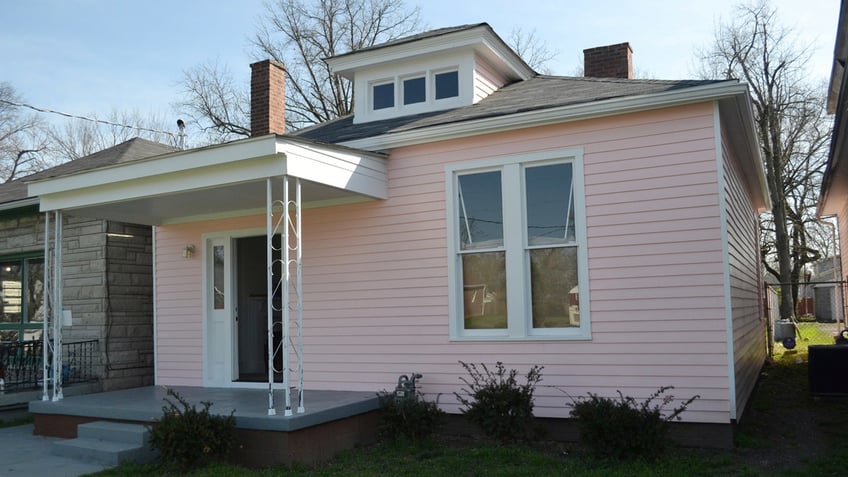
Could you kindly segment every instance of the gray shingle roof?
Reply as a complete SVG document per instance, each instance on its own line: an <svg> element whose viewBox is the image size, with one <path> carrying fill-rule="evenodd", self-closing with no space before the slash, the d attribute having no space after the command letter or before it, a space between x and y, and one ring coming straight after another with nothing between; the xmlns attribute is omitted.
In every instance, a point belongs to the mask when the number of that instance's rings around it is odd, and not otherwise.
<svg viewBox="0 0 848 477"><path fill-rule="evenodd" d="M27 183L32 181L75 173L106 166L128 162L167 153L173 152L177 149L170 146L140 138L134 138L127 141L84 157L50 168L4 184L0 184L0 203L7 203L25 199L29 197L27 193Z"/></svg>
<svg viewBox="0 0 848 477"><path fill-rule="evenodd" d="M475 24L469 24L457 26L440 28L400 38L393 40L368 47L333 56L333 58L348 56L354 54L380 49L433 37L436 37L464 30L468 30L479 27L484 26L493 31L487 23L479 23Z"/></svg>
<svg viewBox="0 0 848 477"><path fill-rule="evenodd" d="M497 91L474 105L443 111L432 112L358 124L353 124L353 116L348 116L297 131L293 135L318 141L333 143L367 138L389 133L407 131L434 126L566 106L611 99L660 93L720 82L712 80L680 80L676 81L603 78L570 77L539 75L529 80L516 82Z"/></svg>

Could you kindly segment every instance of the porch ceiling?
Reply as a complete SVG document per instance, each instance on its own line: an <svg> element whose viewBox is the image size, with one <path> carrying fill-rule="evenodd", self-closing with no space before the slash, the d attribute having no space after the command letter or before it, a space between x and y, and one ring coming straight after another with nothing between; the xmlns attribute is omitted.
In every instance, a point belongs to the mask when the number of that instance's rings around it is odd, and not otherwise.
<svg viewBox="0 0 848 477"><path fill-rule="evenodd" d="M46 179L29 184L29 193L39 197L42 211L61 210L77 215L151 225L251 214L265 211L267 198L266 179L272 177L273 199L282 199L281 177L286 175L303 179L302 202L304 207L311 207L387 198L386 160L383 155L273 135L269 135L206 148L179 152L71 175Z"/></svg>

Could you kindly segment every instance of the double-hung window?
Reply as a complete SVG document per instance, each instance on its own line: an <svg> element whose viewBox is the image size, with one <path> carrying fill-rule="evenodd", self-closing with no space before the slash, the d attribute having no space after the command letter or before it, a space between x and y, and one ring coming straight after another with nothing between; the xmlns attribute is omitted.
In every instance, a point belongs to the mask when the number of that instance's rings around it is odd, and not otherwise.
<svg viewBox="0 0 848 477"><path fill-rule="evenodd" d="M588 304L588 282L582 176L582 152L574 150L561 150L537 154L448 166L449 250L451 257L450 267L451 337L456 339L590 339Z"/></svg>

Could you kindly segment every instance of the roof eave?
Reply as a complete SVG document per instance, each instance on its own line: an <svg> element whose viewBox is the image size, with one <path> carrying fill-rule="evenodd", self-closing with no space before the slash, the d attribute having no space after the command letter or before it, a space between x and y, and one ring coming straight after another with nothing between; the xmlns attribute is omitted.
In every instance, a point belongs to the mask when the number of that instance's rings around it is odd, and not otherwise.
<svg viewBox="0 0 848 477"><path fill-rule="evenodd" d="M525 80L535 76L535 71L522 59L486 24L481 24L472 28L451 32L445 34L358 52L354 52L324 59L333 74L337 74L352 81L355 70L375 66L416 56L439 53L444 51L471 47L502 67L509 78Z"/></svg>
<svg viewBox="0 0 848 477"><path fill-rule="evenodd" d="M39 197L27 197L29 198L2 203L0 203L0 211L4 211L17 209L27 207L35 206L39 205Z"/></svg>
<svg viewBox="0 0 848 477"><path fill-rule="evenodd" d="M377 151L438 141L468 137L505 131L587 119L656 109L740 96L747 96L747 87L735 81L726 81L671 91L635 96L622 97L592 102L469 120L380 135L361 139L339 142L345 146Z"/></svg>

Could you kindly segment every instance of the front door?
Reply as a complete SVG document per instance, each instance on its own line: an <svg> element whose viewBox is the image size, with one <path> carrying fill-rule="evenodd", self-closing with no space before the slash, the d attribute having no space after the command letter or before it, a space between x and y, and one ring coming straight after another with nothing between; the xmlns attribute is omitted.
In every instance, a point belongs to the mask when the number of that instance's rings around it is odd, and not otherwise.
<svg viewBox="0 0 848 477"><path fill-rule="evenodd" d="M206 291L205 295L207 312L205 350L205 386L228 386L232 382L234 373L233 358L233 345L234 320L236 309L232 269L232 240L228 237L208 238L206 245Z"/></svg>
<svg viewBox="0 0 848 477"><path fill-rule="evenodd" d="M253 236L236 239L236 265L238 312L237 320L238 372L238 380L246 382L267 381L267 270L266 257L267 241L266 236Z"/></svg>

